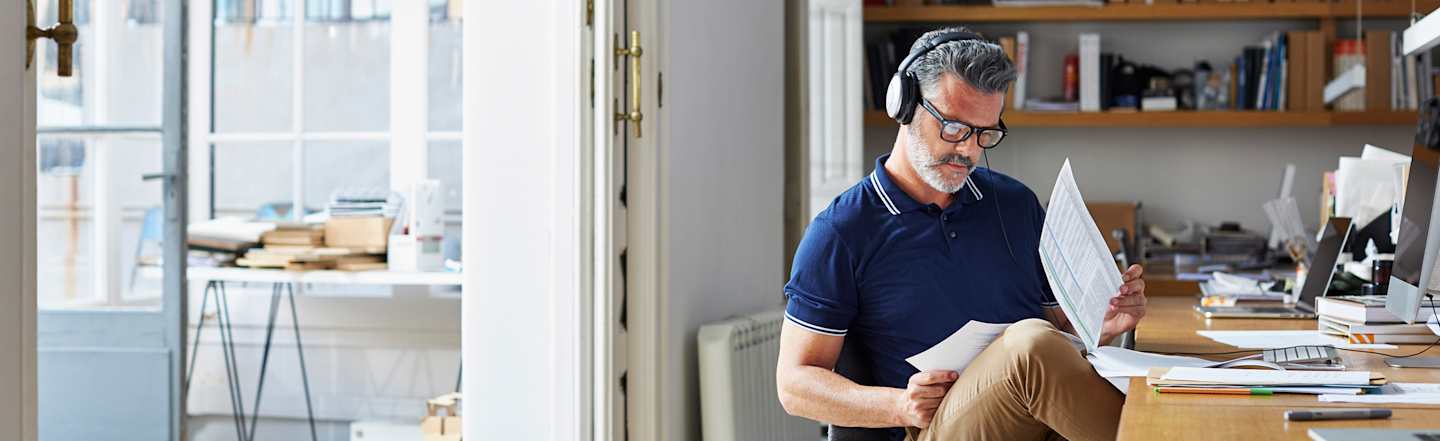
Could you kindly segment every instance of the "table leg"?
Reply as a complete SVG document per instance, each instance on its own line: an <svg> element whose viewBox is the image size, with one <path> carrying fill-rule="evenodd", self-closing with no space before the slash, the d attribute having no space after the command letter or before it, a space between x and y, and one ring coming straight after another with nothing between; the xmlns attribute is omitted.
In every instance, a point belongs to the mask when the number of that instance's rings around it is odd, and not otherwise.
<svg viewBox="0 0 1440 441"><path fill-rule="evenodd" d="M205 319L205 313L208 308L208 303L212 290L215 285L216 281L208 281L202 296L202 306L200 310L200 317L193 336L194 340L191 351L189 352L190 362L186 374L182 394L188 396L188 391L190 387L196 363L198 348Z"/></svg>
<svg viewBox="0 0 1440 441"><path fill-rule="evenodd" d="M296 341L297 350L301 371L302 383L306 400L306 406L312 441L318 441L315 423L313 408L308 380L308 373L305 362L303 346L299 326L299 322L294 293L294 282L286 284L291 311L293 329Z"/></svg>
<svg viewBox="0 0 1440 441"><path fill-rule="evenodd" d="M274 329L279 307L280 291L281 283L273 284L265 335L261 357L261 361L256 390L256 394L251 415L249 430L249 441L254 440L259 417L259 410L262 397Z"/></svg>
<svg viewBox="0 0 1440 441"><path fill-rule="evenodd" d="M235 421L238 439L247 441L243 397L240 388L238 370L238 359L235 354L234 349L233 322L229 315L228 296L222 281L217 286L217 320L220 326L220 332L222 339L222 350L226 362L227 380L230 391L232 410Z"/></svg>

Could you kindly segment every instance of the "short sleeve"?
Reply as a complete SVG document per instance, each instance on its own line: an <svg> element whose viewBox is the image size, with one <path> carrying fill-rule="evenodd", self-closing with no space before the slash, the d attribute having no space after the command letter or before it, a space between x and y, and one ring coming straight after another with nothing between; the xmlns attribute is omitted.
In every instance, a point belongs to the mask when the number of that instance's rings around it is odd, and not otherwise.
<svg viewBox="0 0 1440 441"><path fill-rule="evenodd" d="M1042 263L1040 258L1039 247L1035 247L1034 266L1042 292L1041 299L1041 306L1045 308L1056 308L1060 306L1053 293ZM1043 232L1044 219L1046 214L1045 210L1036 198L1033 206L1034 216L1035 234L1038 238Z"/></svg>
<svg viewBox="0 0 1440 441"><path fill-rule="evenodd" d="M786 320L816 333L835 336L845 336L858 309L858 297L855 279L856 260L833 226L822 218L818 218L808 228L797 249L794 259L790 279L784 289L788 302L786 309Z"/></svg>

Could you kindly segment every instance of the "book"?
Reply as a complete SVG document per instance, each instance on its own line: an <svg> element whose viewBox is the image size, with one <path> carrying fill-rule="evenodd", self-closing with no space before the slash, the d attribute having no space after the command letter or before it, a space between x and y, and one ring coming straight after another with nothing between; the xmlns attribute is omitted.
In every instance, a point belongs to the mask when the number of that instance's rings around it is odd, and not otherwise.
<svg viewBox="0 0 1440 441"><path fill-rule="evenodd" d="M1389 110L1390 101L1391 67L1390 49L1391 32L1382 30L1366 30L1364 34L1366 76L1364 89L1365 99L1365 110L1373 111L1382 110Z"/></svg>
<svg viewBox="0 0 1440 441"><path fill-rule="evenodd" d="M1008 58L1012 59L1012 64L1019 64L1015 61L1018 56L1016 47L1017 43L1015 37L1000 37L997 41ZM1016 88L1013 83L1006 91L1004 103L1014 103L1016 99Z"/></svg>
<svg viewBox="0 0 1440 441"><path fill-rule="evenodd" d="M1326 55L1323 35L1318 31L1305 31L1304 36L1305 66L1302 70L1307 71L1304 88L1306 111L1317 112L1325 110L1325 103L1323 99L1323 89L1328 79L1326 67Z"/></svg>
<svg viewBox="0 0 1440 441"><path fill-rule="evenodd" d="M1016 55L1013 60L1016 71L1016 79L1012 87L1013 93L1012 105L1014 109L1019 110L1024 109L1025 103L1027 97L1026 92L1029 66L1028 62L1029 48L1029 37L1028 32L1021 31L1017 33L1015 38L1016 44Z"/></svg>
<svg viewBox="0 0 1440 441"><path fill-rule="evenodd" d="M1328 296L1317 299L1316 314L1323 318L1353 325L1384 324L1392 324L1403 323L1398 318L1385 309L1385 296ZM1422 302L1422 308L1440 307L1435 301L1426 300Z"/></svg>
<svg viewBox="0 0 1440 441"><path fill-rule="evenodd" d="M1117 56L1112 53L1105 53L1101 52L1100 57L1099 90L1101 110L1108 110L1113 104L1113 99L1112 78Z"/></svg>
<svg viewBox="0 0 1440 441"><path fill-rule="evenodd" d="M1079 37L1079 80L1080 110L1086 112L1093 112L1101 110L1099 97L1100 93L1099 83L1100 79L1100 35L1095 33L1081 33Z"/></svg>
<svg viewBox="0 0 1440 441"><path fill-rule="evenodd" d="M1325 334L1346 338L1348 343L1357 344L1398 344L1433 343L1440 339L1424 324L1356 324L1328 317L1321 317L1318 321L1320 331Z"/></svg>
<svg viewBox="0 0 1440 441"><path fill-rule="evenodd" d="M1286 104L1283 108L1289 111L1305 111L1308 105L1306 100L1308 96L1305 92L1306 75L1313 74L1305 70L1309 63L1306 58L1307 52L1306 33L1303 31L1289 31L1286 35L1287 44L1286 77Z"/></svg>
<svg viewBox="0 0 1440 441"><path fill-rule="evenodd" d="M1268 89L1269 79L1269 73L1273 70L1270 65L1271 56L1273 48L1271 40L1267 39L1262 41L1262 47L1263 51L1258 63L1258 70L1256 87L1253 108L1259 110L1264 110L1268 109L1269 103Z"/></svg>

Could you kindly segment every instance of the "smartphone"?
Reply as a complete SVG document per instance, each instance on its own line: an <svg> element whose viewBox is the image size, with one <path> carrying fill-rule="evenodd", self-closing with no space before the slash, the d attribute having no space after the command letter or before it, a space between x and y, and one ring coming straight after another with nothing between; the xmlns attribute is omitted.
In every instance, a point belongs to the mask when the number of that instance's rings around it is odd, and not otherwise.
<svg viewBox="0 0 1440 441"><path fill-rule="evenodd" d="M1422 357L1418 358L1391 358L1384 360L1388 366L1398 368L1433 368L1440 369L1440 357Z"/></svg>

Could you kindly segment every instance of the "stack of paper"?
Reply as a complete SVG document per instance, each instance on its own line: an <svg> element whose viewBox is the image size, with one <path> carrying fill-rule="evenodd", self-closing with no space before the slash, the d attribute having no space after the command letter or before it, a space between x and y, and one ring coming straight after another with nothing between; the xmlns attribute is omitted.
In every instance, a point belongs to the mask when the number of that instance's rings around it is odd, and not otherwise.
<svg viewBox="0 0 1440 441"><path fill-rule="evenodd" d="M1374 389L1363 395L1324 394L1319 397L1319 401L1326 402L1374 403L1404 403L1427 404L1440 404L1440 384L1432 383L1393 383Z"/></svg>
<svg viewBox="0 0 1440 441"><path fill-rule="evenodd" d="M1152 368L1147 375L1147 384L1153 387L1182 388L1264 388L1267 392L1316 394L1323 395L1357 395L1368 389L1374 389L1388 383L1382 374L1366 371L1304 371L1290 370L1286 371L1245 369L1229 369L1198 367L1175 367L1171 368Z"/></svg>
<svg viewBox="0 0 1440 441"><path fill-rule="evenodd" d="M1349 343L1346 339L1322 334L1319 330L1308 331L1300 330L1231 331L1207 330L1196 330L1197 334L1215 341L1242 349L1271 349L1305 345L1329 345L1345 349L1395 349L1396 346L1388 344L1375 344Z"/></svg>

